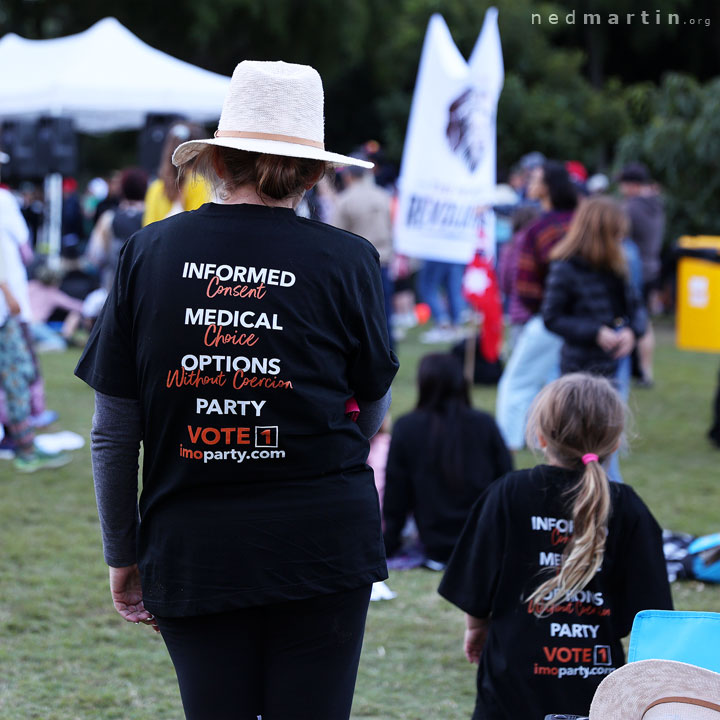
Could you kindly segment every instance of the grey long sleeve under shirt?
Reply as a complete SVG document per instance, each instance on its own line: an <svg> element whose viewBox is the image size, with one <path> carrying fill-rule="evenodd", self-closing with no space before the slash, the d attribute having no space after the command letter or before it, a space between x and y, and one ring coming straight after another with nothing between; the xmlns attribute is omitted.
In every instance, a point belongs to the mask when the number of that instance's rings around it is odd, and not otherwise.
<svg viewBox="0 0 720 720"><path fill-rule="evenodd" d="M137 400L115 397L95 392L95 407L91 435L91 451L95 491L101 529L105 562L112 567L125 567L136 563L136 536L139 517L137 498L138 494L138 465L140 445L143 435L140 408ZM357 400L360 410L358 426L366 437L371 438L379 429L391 402L391 390L377 401Z"/></svg>
<svg viewBox="0 0 720 720"><path fill-rule="evenodd" d="M110 396L95 392L95 407L91 435L91 451L95 491L102 536L105 561L111 567L125 567L136 563L136 534L139 517L137 500L138 490L139 451L143 433L139 403L135 400Z"/></svg>

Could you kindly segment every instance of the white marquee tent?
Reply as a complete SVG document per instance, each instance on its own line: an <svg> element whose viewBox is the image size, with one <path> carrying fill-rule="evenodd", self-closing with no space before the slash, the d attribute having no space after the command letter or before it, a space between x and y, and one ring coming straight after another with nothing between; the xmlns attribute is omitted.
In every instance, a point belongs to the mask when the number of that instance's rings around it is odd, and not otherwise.
<svg viewBox="0 0 720 720"><path fill-rule="evenodd" d="M114 18L109 17L99 21L82 33L50 40L27 40L11 32L0 39L0 120L27 119L51 115L59 115L72 118L78 132L97 133L137 128L144 125L146 113L179 114L194 122L209 122L218 119L230 78L197 67L166 54L145 44Z"/></svg>

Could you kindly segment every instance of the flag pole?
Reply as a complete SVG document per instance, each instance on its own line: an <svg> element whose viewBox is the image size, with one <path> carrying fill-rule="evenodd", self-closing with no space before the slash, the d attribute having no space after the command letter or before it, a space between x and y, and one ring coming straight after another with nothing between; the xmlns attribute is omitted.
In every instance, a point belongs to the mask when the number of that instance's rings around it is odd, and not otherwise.
<svg viewBox="0 0 720 720"><path fill-rule="evenodd" d="M470 388L474 385L474 373L476 361L478 338L479 318L479 314L477 310L473 308L470 323L470 335L465 339L464 366L464 376Z"/></svg>

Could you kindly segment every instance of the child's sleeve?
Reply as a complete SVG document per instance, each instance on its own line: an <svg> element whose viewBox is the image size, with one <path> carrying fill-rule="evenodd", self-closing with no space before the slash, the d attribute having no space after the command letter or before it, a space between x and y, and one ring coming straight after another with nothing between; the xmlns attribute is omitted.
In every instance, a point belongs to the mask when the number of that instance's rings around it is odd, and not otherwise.
<svg viewBox="0 0 720 720"><path fill-rule="evenodd" d="M473 617L485 618L490 615L497 590L505 549L507 518L503 501L503 482L496 482L476 501L454 550L438 591L446 599Z"/></svg>
<svg viewBox="0 0 720 720"><path fill-rule="evenodd" d="M627 281L625 286L626 294L626 302L628 310L629 322L629 326L637 338L642 337L647 331L648 320L647 311L645 305L634 286Z"/></svg>
<svg viewBox="0 0 720 720"><path fill-rule="evenodd" d="M645 504L633 492L632 505L637 516L628 536L624 541L621 549L625 557L618 583L617 594L618 600L613 612L620 638L630 633L635 615L642 610L651 609L672 610L673 606L671 593L663 550L662 530Z"/></svg>

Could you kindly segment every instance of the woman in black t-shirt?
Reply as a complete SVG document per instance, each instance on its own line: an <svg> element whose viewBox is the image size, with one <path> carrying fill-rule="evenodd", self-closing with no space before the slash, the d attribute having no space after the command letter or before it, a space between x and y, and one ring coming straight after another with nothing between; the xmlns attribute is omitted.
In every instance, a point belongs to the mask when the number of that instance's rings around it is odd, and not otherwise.
<svg viewBox="0 0 720 720"><path fill-rule="evenodd" d="M428 354L421 359L418 369L418 401L416 409L398 419L394 426L387 464L383 509L385 547L389 557L399 550L402 531L409 512L413 513L425 554L433 564L447 562L474 502L494 480L512 470L512 458L491 415L472 408L461 362L452 354Z"/></svg>
<svg viewBox="0 0 720 720"><path fill-rule="evenodd" d="M472 720L515 720L519 718L540 718L552 713L587 715L594 692L603 677L625 662L621 639L630 632L635 613L645 609L673 609L664 561L661 530L642 500L626 485L609 482L602 464L617 447L624 425L624 405L607 379L585 374L567 374L544 388L535 400L529 419L527 444L541 446L549 464L510 473L492 485L474 507L450 561L438 592L466 612L465 656L478 665L476 707Z"/></svg>
<svg viewBox="0 0 720 720"><path fill-rule="evenodd" d="M105 554L115 608L128 621L149 623L161 632L174 663L187 719L340 720L349 716L372 582L387 578L376 489L367 464L369 418L383 419L397 363L388 343L378 253L359 236L295 216L294 208L330 164L371 164L324 151L322 83L313 68L282 63L244 62L235 69L215 138L179 145L172 160L185 173L197 173L213 185L220 201L149 225L131 237L120 253L115 283L75 373L97 391L93 428L93 465ZM137 460L140 440L144 445L142 494L137 502ZM357 425L345 412L353 396L361 410Z"/></svg>

